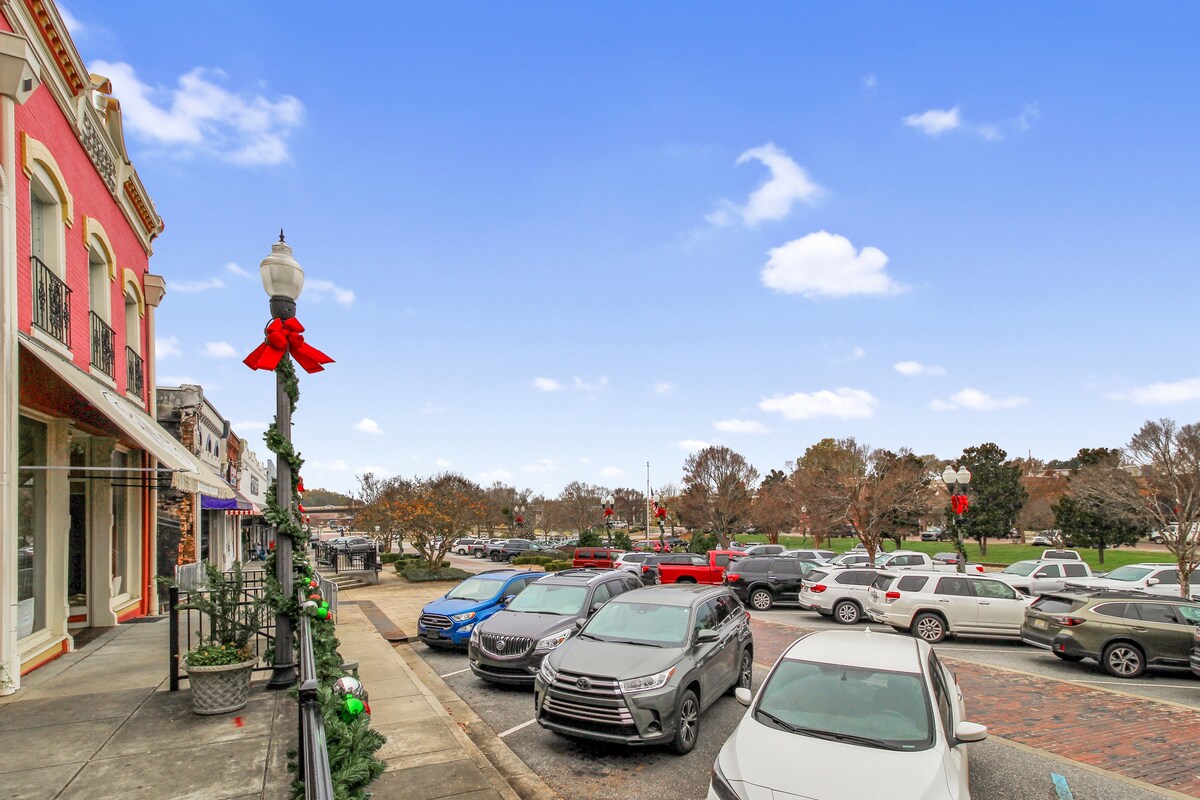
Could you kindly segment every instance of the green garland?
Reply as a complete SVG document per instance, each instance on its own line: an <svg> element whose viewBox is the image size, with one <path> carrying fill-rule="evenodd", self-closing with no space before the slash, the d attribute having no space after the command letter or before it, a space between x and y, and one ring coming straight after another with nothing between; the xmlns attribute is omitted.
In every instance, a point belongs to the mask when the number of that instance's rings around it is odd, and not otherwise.
<svg viewBox="0 0 1200 800"><path fill-rule="evenodd" d="M386 764L373 756L386 741L382 734L370 728L370 716L365 714L346 720L341 718L342 701L332 691L333 684L346 674L333 625L314 618L310 627L319 682L318 698L321 703L335 800L366 800L369 796L365 789L386 769ZM264 517L277 530L277 536L285 536L292 541L292 560L293 586L308 581L313 569L306 555L307 537L300 523L294 498L290 508L281 508L276 501L276 485L273 481L268 492ZM299 631L300 605L295 593L286 597L275 575L277 552L272 552L264 564L267 602L274 611L291 619L293 631ZM277 418L269 427L264 437L267 447L281 463L285 462L291 467L292 497L296 496L303 459L279 431ZM299 383L291 357L285 356L276 368L293 413L299 398ZM304 785L297 779L292 785L292 796L298 800L304 797ZM289 766L299 777L294 755L289 760Z"/></svg>

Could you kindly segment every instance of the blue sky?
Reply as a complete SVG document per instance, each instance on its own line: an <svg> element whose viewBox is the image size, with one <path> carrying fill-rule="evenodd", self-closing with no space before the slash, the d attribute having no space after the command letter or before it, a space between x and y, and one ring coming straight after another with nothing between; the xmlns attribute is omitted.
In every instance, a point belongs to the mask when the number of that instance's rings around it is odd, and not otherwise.
<svg viewBox="0 0 1200 800"><path fill-rule="evenodd" d="M338 360L326 373L304 378L295 431L309 485L349 490L357 473L429 474L446 468L551 494L570 480L642 487L649 460L654 484L678 480L688 451L715 442L739 450L765 473L827 435L948 456L990 440L1017 456L1068 457L1082 446L1121 446L1147 418L1200 419L1200 369L1194 361L1200 106L1196 101L1200 8L1187 3L1137 4L456 3L211 3L145 6L75 0L66 6L76 42L90 69L112 78L135 163L167 226L151 263L169 287L158 313L160 382L197 381L242 435L254 439L273 410L272 377L241 366L268 317L256 269L282 226L308 279L298 310L311 342Z"/></svg>

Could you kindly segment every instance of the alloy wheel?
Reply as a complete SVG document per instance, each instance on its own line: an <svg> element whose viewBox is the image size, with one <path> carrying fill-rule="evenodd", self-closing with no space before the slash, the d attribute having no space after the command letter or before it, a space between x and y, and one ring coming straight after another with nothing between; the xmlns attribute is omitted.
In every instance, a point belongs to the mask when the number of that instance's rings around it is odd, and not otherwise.
<svg viewBox="0 0 1200 800"><path fill-rule="evenodd" d="M740 672L737 687L749 689L752 683L752 657L750 652L747 650L742 653Z"/></svg>
<svg viewBox="0 0 1200 800"><path fill-rule="evenodd" d="M1105 654L1104 663L1109 672L1116 677L1129 678L1137 677L1143 670L1143 656L1135 647L1125 644L1117 644L1110 647Z"/></svg>
<svg viewBox="0 0 1200 800"><path fill-rule="evenodd" d="M698 705L694 697L690 696L685 699L681 708L679 721L680 735L683 744L689 747L695 744L698 731L698 720L699 712Z"/></svg>
<svg viewBox="0 0 1200 800"><path fill-rule="evenodd" d="M846 601L842 601L835 609L835 616L838 622L844 624L854 624L858 622L860 618L860 612L858 606L852 602Z"/></svg>
<svg viewBox="0 0 1200 800"><path fill-rule="evenodd" d="M944 625L938 617L928 614L919 617L915 624L915 629L918 636L927 642L934 643L940 642L945 637L945 630Z"/></svg>
<svg viewBox="0 0 1200 800"><path fill-rule="evenodd" d="M772 598L770 592L761 589L756 591L751 595L750 600L751 604L756 610L761 611L769 610L772 605Z"/></svg>

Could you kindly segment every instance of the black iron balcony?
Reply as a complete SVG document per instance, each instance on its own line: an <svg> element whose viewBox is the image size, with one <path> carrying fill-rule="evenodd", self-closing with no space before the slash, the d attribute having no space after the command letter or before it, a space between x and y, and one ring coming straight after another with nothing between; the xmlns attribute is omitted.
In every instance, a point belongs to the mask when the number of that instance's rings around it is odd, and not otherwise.
<svg viewBox="0 0 1200 800"><path fill-rule="evenodd" d="M91 365L110 377L114 377L115 353L114 341L115 337L113 329L93 311L90 315L91 327Z"/></svg>
<svg viewBox="0 0 1200 800"><path fill-rule="evenodd" d="M144 397L144 360L131 348L126 346L127 378L126 391L140 397Z"/></svg>
<svg viewBox="0 0 1200 800"><path fill-rule="evenodd" d="M51 269L35 256L31 256L32 289L33 293L33 324L65 345L70 346L70 303L71 289Z"/></svg>

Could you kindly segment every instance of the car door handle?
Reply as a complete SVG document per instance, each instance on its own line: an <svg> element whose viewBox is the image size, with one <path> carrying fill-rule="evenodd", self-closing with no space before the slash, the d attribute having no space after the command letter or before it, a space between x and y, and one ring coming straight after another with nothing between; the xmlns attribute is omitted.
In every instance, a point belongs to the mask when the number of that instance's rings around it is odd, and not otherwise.
<svg viewBox="0 0 1200 800"><path fill-rule="evenodd" d="M979 605L990 605L990 602L986 601L981 601L980 600Z"/></svg>
<svg viewBox="0 0 1200 800"><path fill-rule="evenodd" d="M1150 629L1143 627L1135 626L1131 626L1134 631L1141 632L1146 632Z"/></svg>
<svg viewBox="0 0 1200 800"><path fill-rule="evenodd" d="M939 597L938 602L943 603L949 603L950 601L949 599L945 598L940 598Z"/></svg>

